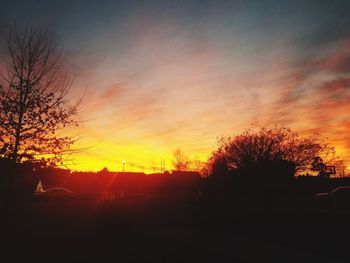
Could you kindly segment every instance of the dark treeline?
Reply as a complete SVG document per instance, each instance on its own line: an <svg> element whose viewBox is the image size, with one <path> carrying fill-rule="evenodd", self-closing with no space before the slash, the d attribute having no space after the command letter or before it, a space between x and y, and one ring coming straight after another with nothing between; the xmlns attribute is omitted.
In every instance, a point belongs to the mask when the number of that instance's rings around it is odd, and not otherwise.
<svg viewBox="0 0 350 263"><path fill-rule="evenodd" d="M327 178L316 176L283 177L276 180L276 174L262 174L267 171L261 170L258 177L233 172L225 176L217 176L201 177L199 173L178 171L152 174L124 172L111 172L105 169L98 172L73 172L67 169L49 167L41 168L29 163L15 164L5 159L1 159L1 165L0 169L4 172L2 178L2 185L6 182L5 178L12 178L12 191L14 196L30 198L33 194L40 180L45 188L61 187L69 189L81 196L93 197L106 192L118 194L122 193L128 196L140 196L149 194L167 196L174 196L205 201L216 200L221 203L239 201L244 205L249 201L271 203L283 200L310 199L314 193L329 192L339 186L350 185L350 178Z"/></svg>
<svg viewBox="0 0 350 263"><path fill-rule="evenodd" d="M185 172L175 171L171 173L168 172L152 174L124 172L111 172L107 170L102 170L98 172L73 172L67 169L63 169L52 167L41 168L31 164L18 164L14 165L10 161L2 159L1 162L1 170L6 172L8 178L13 178L12 187L13 195L20 196L27 198L32 196L40 180L45 190L46 189L57 187L61 187L69 189L75 192L79 197L93 197L106 192L119 194L122 193L128 196L141 196L147 194L157 194L183 196L188 196L200 189L202 181L199 173L195 172Z"/></svg>

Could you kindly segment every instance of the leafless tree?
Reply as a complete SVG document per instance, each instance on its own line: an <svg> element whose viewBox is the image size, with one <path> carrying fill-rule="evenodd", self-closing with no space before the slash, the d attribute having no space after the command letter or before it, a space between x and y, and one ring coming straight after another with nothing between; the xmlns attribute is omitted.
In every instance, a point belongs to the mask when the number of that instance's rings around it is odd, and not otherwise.
<svg viewBox="0 0 350 263"><path fill-rule="evenodd" d="M190 162L189 159L181 149L177 148L177 149L173 151L173 155L174 159L172 162L175 170L180 171L184 171L189 170L190 166Z"/></svg>
<svg viewBox="0 0 350 263"><path fill-rule="evenodd" d="M194 159L190 161L190 169L191 171L202 172L203 168L204 170L205 162L202 161L197 159Z"/></svg>
<svg viewBox="0 0 350 263"><path fill-rule="evenodd" d="M47 33L27 28L19 31L15 26L10 32L7 43L7 52L6 69L1 72L0 99L0 155L5 158L9 158L16 162L24 160L44 160L50 164L56 164L62 160L62 154L69 152L70 147L75 141L74 137L60 135L58 132L65 127L78 124L74 117L77 113L81 98L74 102L67 96L73 81L62 74L60 62L61 55L56 46Z"/></svg>

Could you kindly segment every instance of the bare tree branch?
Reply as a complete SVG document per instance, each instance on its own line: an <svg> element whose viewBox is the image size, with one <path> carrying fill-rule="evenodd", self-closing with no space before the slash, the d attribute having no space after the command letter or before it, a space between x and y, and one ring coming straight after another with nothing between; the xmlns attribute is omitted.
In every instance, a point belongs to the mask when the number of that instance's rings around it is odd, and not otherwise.
<svg viewBox="0 0 350 263"><path fill-rule="evenodd" d="M77 141L73 137L57 137L57 131L70 125L79 125L74 117L77 113L82 98L78 99L74 104L68 96L73 80L61 74L60 65L61 52L58 52L55 44L48 36L47 32L42 32L26 27L22 30L18 30L16 26L10 32L7 43L8 51L8 60L6 73L0 73L3 85L0 86L0 112L1 118L0 127L1 143L0 147L6 144L6 151L2 151L2 156L12 159L16 162L26 159L34 159L38 156L53 156L52 160L58 161L63 154L72 152L70 147Z"/></svg>

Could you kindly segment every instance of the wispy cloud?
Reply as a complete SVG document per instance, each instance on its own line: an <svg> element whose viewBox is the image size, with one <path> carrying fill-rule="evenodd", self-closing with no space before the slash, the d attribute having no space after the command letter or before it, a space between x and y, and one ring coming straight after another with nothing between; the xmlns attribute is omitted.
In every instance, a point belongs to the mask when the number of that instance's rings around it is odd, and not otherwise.
<svg viewBox="0 0 350 263"><path fill-rule="evenodd" d="M341 0L331 3L324 1L244 1L240 2L226 1L146 1L105 1L101 3L90 1L62 1L55 3L28 4L18 0L4 2L0 11L0 34L3 26L16 19L19 23L30 21L43 27L49 25L64 51L64 70L75 77L74 92L78 94L88 86L82 109L82 119L91 120L86 123L86 144L101 142L98 147L86 155L87 160L96 159L96 163L115 166L115 159L127 156L144 164L155 158L169 158L173 149L179 147L194 155L205 156L215 147L216 136L238 133L253 123L281 123L299 130L305 135L318 130L342 151L342 157L350 162L349 116L350 54L350 17L348 13L350 3Z"/></svg>
<svg viewBox="0 0 350 263"><path fill-rule="evenodd" d="M338 147L342 152L342 157L350 164L350 149L344 146L349 144L348 125L350 118L348 114L350 110L350 47L348 39L344 39L325 48L323 52L316 53L312 56L293 66L294 70L290 70L290 74L283 78L279 81L280 89L275 103L271 104L272 108L266 113L270 121L278 121L297 128L306 134L313 132L319 132Z"/></svg>

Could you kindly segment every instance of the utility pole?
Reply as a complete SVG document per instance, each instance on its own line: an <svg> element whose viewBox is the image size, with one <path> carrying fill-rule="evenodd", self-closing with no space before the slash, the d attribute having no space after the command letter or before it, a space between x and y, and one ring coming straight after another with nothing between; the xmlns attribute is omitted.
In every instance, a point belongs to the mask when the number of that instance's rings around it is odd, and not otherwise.
<svg viewBox="0 0 350 263"><path fill-rule="evenodd" d="M160 170L162 174L165 170L165 160L161 160L161 167Z"/></svg>
<svg viewBox="0 0 350 263"><path fill-rule="evenodd" d="M125 172L125 165L126 161L124 160L122 161L123 167L123 172Z"/></svg>

